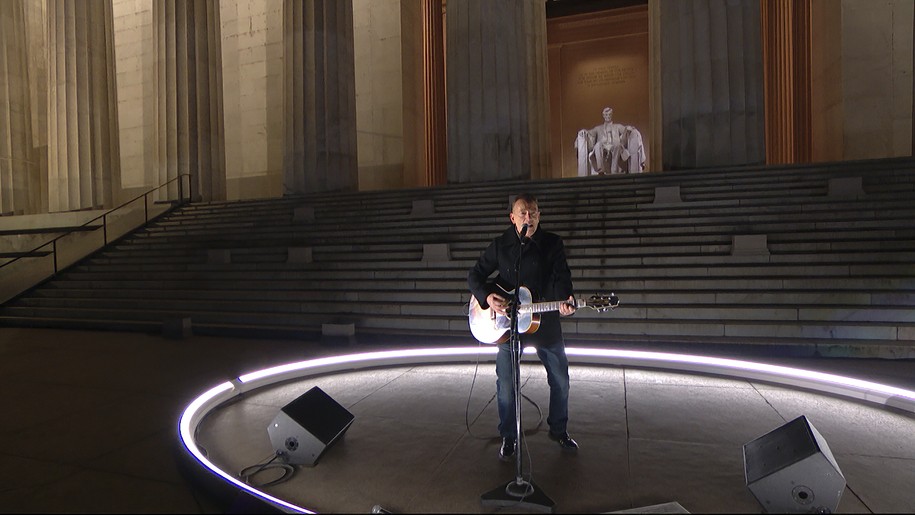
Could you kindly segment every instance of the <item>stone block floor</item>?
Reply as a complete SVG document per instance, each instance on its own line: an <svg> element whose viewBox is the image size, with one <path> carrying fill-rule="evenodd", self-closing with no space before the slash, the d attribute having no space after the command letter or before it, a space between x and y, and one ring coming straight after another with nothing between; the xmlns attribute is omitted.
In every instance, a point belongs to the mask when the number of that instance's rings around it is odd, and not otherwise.
<svg viewBox="0 0 915 515"><path fill-rule="evenodd" d="M556 503L555 512L610 512L675 501L690 512L759 513L763 510L745 486L741 445L805 414L826 439L848 482L837 512L915 512L915 416L905 412L766 383L645 368L573 365L569 431L582 447L577 454L564 453L550 440L533 404L524 402L527 447L523 447L525 471ZM0 461L0 512L217 513L227 508L182 475L176 456L178 418L188 403L210 387L252 370L315 357L384 349L377 344L332 346L311 342L200 337L174 340L151 334L0 328ZM282 406L317 385L356 416L344 439L329 449L314 468L298 467L290 480L265 489L273 495L320 512L369 512L377 504L393 512L493 512L480 504L480 494L515 478L515 463L498 461L493 363L471 364L398 366L325 375L264 387L215 410L201 423L198 439L212 460L232 472L263 461L273 453L265 428ZM754 358L749 359L850 376L915 390L915 362L897 359ZM546 413L549 395L542 367L527 360L523 366L524 393ZM269 470L253 480L269 479Z"/></svg>

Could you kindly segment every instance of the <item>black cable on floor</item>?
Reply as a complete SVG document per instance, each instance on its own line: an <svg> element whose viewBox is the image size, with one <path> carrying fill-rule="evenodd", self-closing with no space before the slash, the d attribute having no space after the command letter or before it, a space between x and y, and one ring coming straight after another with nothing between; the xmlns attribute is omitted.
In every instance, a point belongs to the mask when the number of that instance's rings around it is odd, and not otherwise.
<svg viewBox="0 0 915 515"><path fill-rule="evenodd" d="M291 479L295 472L294 466L288 463L283 462L279 463L272 463L279 457L279 453L274 453L271 458L264 463L254 465L243 468L238 475L245 483L257 487L267 487L282 483ZM258 474L271 469L283 469L283 475L276 479L260 484L252 482L253 477Z"/></svg>
<svg viewBox="0 0 915 515"><path fill-rule="evenodd" d="M488 437L475 435L471 429L469 418L469 411L473 390L478 373L480 363L479 352L477 355L473 377L465 408L465 425L466 429L471 436L476 439L486 440L490 440L498 437ZM529 436L538 432L543 422L543 415L542 410L537 403L522 393L522 399L524 399L534 406L538 413L538 422L534 428L522 431L525 436ZM493 396L485 403L484 408L490 404L495 398L497 394L493 394ZM482 343L478 341L478 345L482 347ZM530 378L528 378L522 386L523 387Z"/></svg>

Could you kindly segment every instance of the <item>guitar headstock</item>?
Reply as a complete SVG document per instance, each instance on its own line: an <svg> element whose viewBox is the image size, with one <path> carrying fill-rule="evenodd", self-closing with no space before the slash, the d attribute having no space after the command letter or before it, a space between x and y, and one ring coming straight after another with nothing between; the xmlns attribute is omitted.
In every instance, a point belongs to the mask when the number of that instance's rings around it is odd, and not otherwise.
<svg viewBox="0 0 915 515"><path fill-rule="evenodd" d="M591 308L599 312L604 312L615 309L619 306L619 299L613 292L609 295L592 295L587 301L587 307Z"/></svg>

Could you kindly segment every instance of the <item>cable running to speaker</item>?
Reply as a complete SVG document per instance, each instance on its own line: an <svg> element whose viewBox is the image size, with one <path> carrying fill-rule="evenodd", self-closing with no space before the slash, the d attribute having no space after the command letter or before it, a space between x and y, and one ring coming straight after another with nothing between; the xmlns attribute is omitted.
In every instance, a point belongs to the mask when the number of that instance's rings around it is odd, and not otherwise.
<svg viewBox="0 0 915 515"><path fill-rule="evenodd" d="M257 487L266 487L271 486L285 482L292 478L295 472L295 467L288 463L272 463L281 455L275 452L266 462L246 467L241 470L238 475L245 483ZM252 481L254 476L265 471L272 469L282 469L283 473L279 478L263 483L255 483Z"/></svg>

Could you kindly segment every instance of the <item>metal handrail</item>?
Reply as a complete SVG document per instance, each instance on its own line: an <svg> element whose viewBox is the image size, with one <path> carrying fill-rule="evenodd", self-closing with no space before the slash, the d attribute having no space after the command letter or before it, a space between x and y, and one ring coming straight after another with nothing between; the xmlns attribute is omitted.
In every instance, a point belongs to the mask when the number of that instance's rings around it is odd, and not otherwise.
<svg viewBox="0 0 915 515"><path fill-rule="evenodd" d="M178 195L179 205L185 205L184 190L182 178L188 176L188 192L187 201L191 200L191 189L190 174L183 173L150 190L127 201L116 207L111 209L100 215L65 233L60 235L49 241L44 243L20 256L0 265L0 269L14 263L20 259L31 257L30 255L49 245L52 247L51 252L53 256L54 270L53 275L58 274L57 245L57 241L78 231L95 221L102 218L103 240L103 247L108 244L107 229L107 217L114 212L144 197L144 221L142 226L146 226L149 222L148 200L146 197L162 188L167 186L173 182L178 181Z"/></svg>

